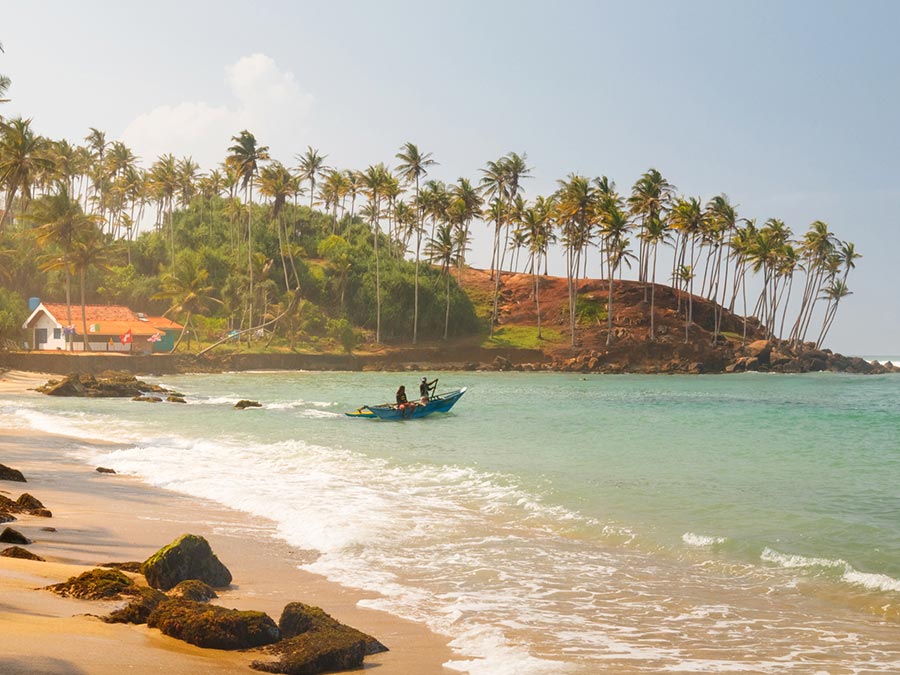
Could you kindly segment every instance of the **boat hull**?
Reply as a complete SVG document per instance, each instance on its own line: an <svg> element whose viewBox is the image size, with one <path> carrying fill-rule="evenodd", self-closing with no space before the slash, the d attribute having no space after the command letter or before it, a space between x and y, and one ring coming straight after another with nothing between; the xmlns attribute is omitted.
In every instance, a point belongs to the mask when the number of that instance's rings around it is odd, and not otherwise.
<svg viewBox="0 0 900 675"><path fill-rule="evenodd" d="M425 404L418 404L401 410L395 405L387 405L365 406L354 413L345 413L353 417L365 417L397 421L423 418L437 412L444 413L448 412L462 396L468 388L464 388L439 395L431 399Z"/></svg>

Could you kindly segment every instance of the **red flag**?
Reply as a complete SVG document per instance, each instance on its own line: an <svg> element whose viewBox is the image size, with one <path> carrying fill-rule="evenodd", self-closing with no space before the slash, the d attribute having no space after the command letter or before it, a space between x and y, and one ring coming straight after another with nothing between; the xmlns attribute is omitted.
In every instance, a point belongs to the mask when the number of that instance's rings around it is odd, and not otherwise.
<svg viewBox="0 0 900 675"><path fill-rule="evenodd" d="M133 342L133 337L132 330L129 328L125 333L120 336L120 342L123 344L128 344Z"/></svg>

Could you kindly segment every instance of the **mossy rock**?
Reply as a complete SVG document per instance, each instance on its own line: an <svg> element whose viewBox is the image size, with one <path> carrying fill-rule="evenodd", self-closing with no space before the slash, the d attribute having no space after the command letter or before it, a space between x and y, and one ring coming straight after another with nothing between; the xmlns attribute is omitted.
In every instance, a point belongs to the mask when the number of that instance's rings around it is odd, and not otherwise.
<svg viewBox="0 0 900 675"><path fill-rule="evenodd" d="M221 563L212 551L206 539L196 535L186 534L158 551L142 565L141 570L150 586L166 591L183 581L190 579L196 579L214 587L226 587L231 583L232 575L225 565Z"/></svg>
<svg viewBox="0 0 900 675"><path fill-rule="evenodd" d="M10 527L5 527L0 534L0 543L5 543L21 545L27 545L33 543L18 531Z"/></svg>
<svg viewBox="0 0 900 675"><path fill-rule="evenodd" d="M167 596L173 598L182 598L188 600L200 602L205 602L218 597L215 591L207 584L201 581L194 579L190 579L181 582L167 592Z"/></svg>
<svg viewBox="0 0 900 675"><path fill-rule="evenodd" d="M183 396L174 394L170 394L165 400L172 403L179 403L183 404L187 403Z"/></svg>
<svg viewBox="0 0 900 675"><path fill-rule="evenodd" d="M283 610L279 624L283 637L282 641L269 647L265 651L279 658L275 661L254 661L250 667L264 672L283 673L290 675L309 675L322 672L358 668L366 655L387 651L386 647L374 638L335 620L321 609L301 603L290 603Z"/></svg>
<svg viewBox="0 0 900 675"><path fill-rule="evenodd" d="M22 473L18 470L6 466L0 463L0 480L4 480L18 482L27 482Z"/></svg>
<svg viewBox="0 0 900 675"><path fill-rule="evenodd" d="M97 600L117 599L126 596L140 595L140 590L133 580L118 570L106 569L95 569L83 573L64 582L46 587L48 589L64 597L72 597L80 599Z"/></svg>
<svg viewBox="0 0 900 675"><path fill-rule="evenodd" d="M137 596L122 608L114 611L101 619L106 623L123 623L142 624L146 623L151 613L157 608L159 604L168 599L165 594L155 589L147 587L139 587Z"/></svg>
<svg viewBox="0 0 900 675"><path fill-rule="evenodd" d="M255 611L243 611L182 599L168 599L158 605L148 618L147 626L159 629L164 634L200 647L231 650L264 646L280 640L280 633L275 623L266 613Z"/></svg>
<svg viewBox="0 0 900 675"><path fill-rule="evenodd" d="M12 546L0 551L0 556L20 559L24 559L44 562L43 558L29 551L18 546Z"/></svg>

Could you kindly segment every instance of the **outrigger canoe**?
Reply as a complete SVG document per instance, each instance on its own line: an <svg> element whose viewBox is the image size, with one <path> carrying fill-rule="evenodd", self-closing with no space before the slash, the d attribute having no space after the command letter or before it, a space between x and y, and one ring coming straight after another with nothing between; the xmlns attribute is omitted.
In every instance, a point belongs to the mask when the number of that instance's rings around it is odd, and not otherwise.
<svg viewBox="0 0 900 675"><path fill-rule="evenodd" d="M465 392L467 387L463 388L435 396L424 404L420 403L410 404L401 409L395 404L385 404L369 406L364 406L353 412L344 413L349 417L373 419L400 420L422 418L436 412L447 413Z"/></svg>

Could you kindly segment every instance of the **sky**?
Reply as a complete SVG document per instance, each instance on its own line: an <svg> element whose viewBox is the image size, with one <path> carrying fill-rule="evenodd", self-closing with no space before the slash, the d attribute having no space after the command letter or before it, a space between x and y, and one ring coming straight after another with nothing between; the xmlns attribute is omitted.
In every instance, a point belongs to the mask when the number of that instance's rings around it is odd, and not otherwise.
<svg viewBox="0 0 900 675"><path fill-rule="evenodd" d="M896 255L900 241L900 39L900 3L867 1L522 1L460 0L450 3L402 1L187 2L1 1L0 6L0 72L13 80L2 115L31 117L38 133L79 142L93 126L127 143L148 166L160 154L190 155L207 170L223 160L231 137L246 127L276 158L291 166L309 144L327 156L329 166L361 169L378 161L394 166L400 145L410 140L438 160L428 176L450 182L464 175L476 182L485 163L513 151L526 154L533 173L524 185L526 198L549 193L571 172L612 178L623 195L646 169L656 167L683 194L704 199L725 192L745 218L781 218L799 237L814 220L824 220L840 239L852 241L863 256L847 281L854 294L844 299L826 345L846 354L900 355L900 265ZM477 266L489 266L491 243L486 227L477 236L468 260ZM555 259L549 272L564 275L561 258Z"/></svg>

